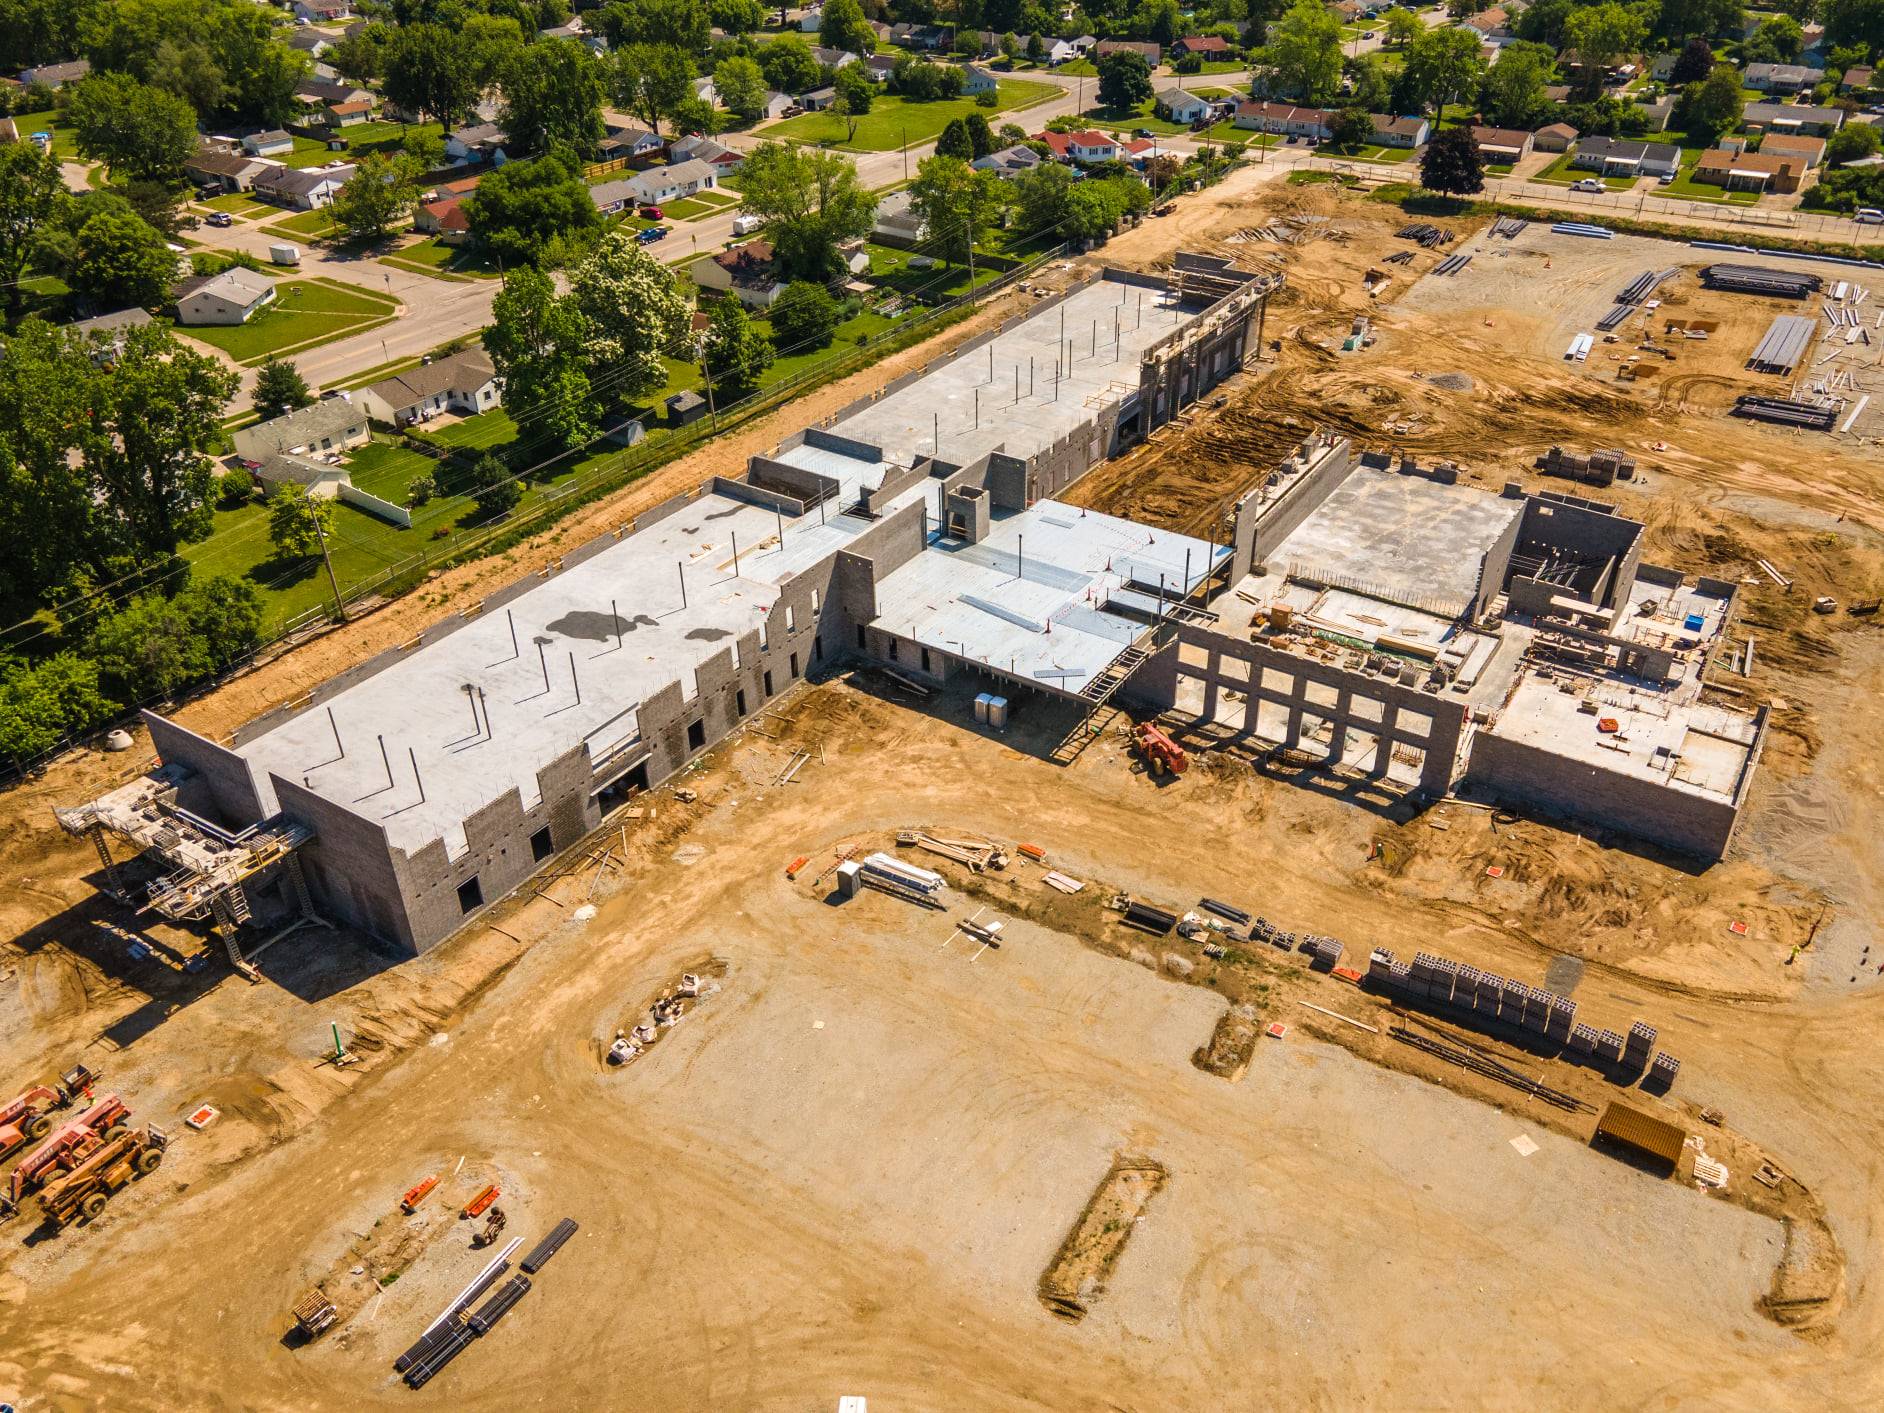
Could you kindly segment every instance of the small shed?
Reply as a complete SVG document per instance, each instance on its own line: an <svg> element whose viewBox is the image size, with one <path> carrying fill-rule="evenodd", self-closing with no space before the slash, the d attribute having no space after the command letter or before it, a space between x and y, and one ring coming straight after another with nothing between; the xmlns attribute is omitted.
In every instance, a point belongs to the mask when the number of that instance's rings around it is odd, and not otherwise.
<svg viewBox="0 0 1884 1413"><path fill-rule="evenodd" d="M673 426L684 426L696 421L706 414L708 407L707 401L699 394L691 390L684 390L667 397L665 404L669 421Z"/></svg>
<svg viewBox="0 0 1884 1413"><path fill-rule="evenodd" d="M1674 1174L1684 1148L1687 1133L1677 1125L1617 1102L1611 1102L1597 1122L1594 1137L1595 1141L1616 1144L1667 1175Z"/></svg>

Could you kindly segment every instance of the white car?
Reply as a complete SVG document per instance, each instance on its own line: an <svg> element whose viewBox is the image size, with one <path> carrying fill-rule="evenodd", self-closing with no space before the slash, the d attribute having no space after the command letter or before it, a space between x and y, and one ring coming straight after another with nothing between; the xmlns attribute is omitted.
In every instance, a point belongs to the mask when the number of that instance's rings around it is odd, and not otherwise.
<svg viewBox="0 0 1884 1413"><path fill-rule="evenodd" d="M1858 209L1854 214L1854 220L1861 224L1884 224L1884 210L1866 207Z"/></svg>
<svg viewBox="0 0 1884 1413"><path fill-rule="evenodd" d="M1593 192L1600 193L1607 189L1601 180L1590 178L1574 181L1569 189L1574 192Z"/></svg>

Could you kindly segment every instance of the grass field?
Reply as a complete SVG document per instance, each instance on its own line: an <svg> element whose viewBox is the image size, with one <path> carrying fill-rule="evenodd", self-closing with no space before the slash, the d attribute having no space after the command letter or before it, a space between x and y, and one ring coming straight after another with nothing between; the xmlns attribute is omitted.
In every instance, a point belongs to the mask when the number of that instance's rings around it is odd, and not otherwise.
<svg viewBox="0 0 1884 1413"><path fill-rule="evenodd" d="M1573 154L1565 152L1528 180L1564 185L1593 176L1594 172L1570 168ZM1610 191L1626 191L1633 187L1637 179L1633 177L1599 177Z"/></svg>
<svg viewBox="0 0 1884 1413"><path fill-rule="evenodd" d="M467 246L452 246L443 244L433 235L417 243L378 257L380 263L442 279L497 278L499 273L494 264Z"/></svg>
<svg viewBox="0 0 1884 1413"><path fill-rule="evenodd" d="M979 111L992 121L997 113L1011 111L1052 97L1061 91L1053 84L1003 78L998 84L996 109L982 109L973 98L911 102L894 95L877 96L869 113L858 119L854 136L846 141L848 120L831 112L809 113L763 128L763 136L814 145L841 147L856 151L890 151L934 140L951 120Z"/></svg>
<svg viewBox="0 0 1884 1413"><path fill-rule="evenodd" d="M324 208L297 213L274 222L263 228L270 233L312 239L323 238L337 232L338 226Z"/></svg>
<svg viewBox="0 0 1884 1413"><path fill-rule="evenodd" d="M1675 181L1665 186L1658 184L1652 189L1657 195L1741 206L1751 206L1757 204L1760 194L1752 191L1730 191L1720 186L1697 182L1692 175L1701 154L1700 148L1684 151L1680 170Z"/></svg>
<svg viewBox="0 0 1884 1413"><path fill-rule="evenodd" d="M205 199L199 198L193 204L197 207L209 210L225 212L239 219L245 219L278 212L279 208L260 201L246 193L236 192Z"/></svg>
<svg viewBox="0 0 1884 1413"><path fill-rule="evenodd" d="M738 204L740 197L735 194L721 192L715 189L704 189L697 192L690 199L716 209Z"/></svg>
<svg viewBox="0 0 1884 1413"><path fill-rule="evenodd" d="M324 344L390 320L396 311L397 301L325 278L285 281L276 286L277 301L240 326L190 326L179 331L197 341L214 346L247 367L270 357Z"/></svg>
<svg viewBox="0 0 1884 1413"><path fill-rule="evenodd" d="M1409 149L1384 147L1379 145L1369 144L1350 150L1327 145L1322 150L1324 155L1358 161L1388 164L1406 162L1413 155Z"/></svg>
<svg viewBox="0 0 1884 1413"><path fill-rule="evenodd" d="M1084 77L1096 77L1098 73L1096 66L1088 59L1080 58L1058 66L1053 72L1060 74Z"/></svg>
<svg viewBox="0 0 1884 1413"><path fill-rule="evenodd" d="M661 208L667 220L687 220L712 214L718 208L690 197L664 203Z"/></svg>
<svg viewBox="0 0 1884 1413"><path fill-rule="evenodd" d="M73 130L61 123L57 112L49 110L37 113L16 115L13 120L22 141L30 141L31 134L42 131L51 132L51 154L62 161L80 161L76 147L76 138Z"/></svg>
<svg viewBox="0 0 1884 1413"><path fill-rule="evenodd" d="M1095 107L1082 114L1082 120L1097 128L1129 134L1140 128L1159 135L1189 134L1192 130L1188 124L1179 123L1157 116L1154 111L1156 101L1148 100L1129 111Z"/></svg>

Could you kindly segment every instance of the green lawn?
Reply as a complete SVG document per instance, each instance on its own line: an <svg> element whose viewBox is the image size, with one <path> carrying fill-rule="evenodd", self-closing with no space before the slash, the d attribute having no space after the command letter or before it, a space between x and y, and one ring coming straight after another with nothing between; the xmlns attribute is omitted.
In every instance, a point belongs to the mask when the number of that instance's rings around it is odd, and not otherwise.
<svg viewBox="0 0 1884 1413"><path fill-rule="evenodd" d="M1284 139L1278 134L1262 133L1253 129L1236 127L1233 120L1225 119L1198 135L1200 139L1225 144L1270 148L1281 144Z"/></svg>
<svg viewBox="0 0 1884 1413"><path fill-rule="evenodd" d="M1321 150L1324 155L1357 161L1388 164L1405 162L1412 157L1411 150L1403 148L1392 148L1374 144L1369 144L1350 150L1327 144ZM1504 170L1509 171L1508 165Z"/></svg>
<svg viewBox="0 0 1884 1413"><path fill-rule="evenodd" d="M1159 135L1189 134L1192 130L1188 124L1178 123L1156 116L1154 112L1155 100L1148 100L1129 111L1096 107L1081 114L1082 120L1097 128L1130 134L1140 128Z"/></svg>
<svg viewBox="0 0 1884 1413"><path fill-rule="evenodd" d="M296 213L274 222L265 229L272 233L299 236L312 239L323 238L336 232L339 228L325 208Z"/></svg>
<svg viewBox="0 0 1884 1413"><path fill-rule="evenodd" d="M1089 60L1084 58L1079 58L1061 65L1051 71L1055 73L1083 77L1096 77L1098 73L1096 66Z"/></svg>
<svg viewBox="0 0 1884 1413"><path fill-rule="evenodd" d="M662 204L661 210L667 220L686 220L712 214L716 208L712 205L701 202L693 198L684 198Z"/></svg>
<svg viewBox="0 0 1884 1413"><path fill-rule="evenodd" d="M763 136L814 145L844 147L856 151L891 151L932 141L951 120L978 112L992 120L995 115L1046 100L1062 92L1055 84L1003 78L998 84L996 109L983 109L971 98L912 102L895 95L878 95L869 113L858 119L854 136L846 143L848 120L831 112L808 113L765 127Z"/></svg>
<svg viewBox="0 0 1884 1413"><path fill-rule="evenodd" d="M246 324L231 326L190 326L181 330L187 337L212 345L247 367L271 357L330 342L392 319L397 301L323 278L285 281L276 286L277 302L252 317Z"/></svg>
<svg viewBox="0 0 1884 1413"><path fill-rule="evenodd" d="M1743 206L1756 205L1759 199L1759 193L1750 191L1729 191L1721 186L1697 182L1693 178L1693 170L1700 157L1700 149L1684 150L1681 167L1675 181L1667 185L1656 184L1652 189L1655 195Z"/></svg>
<svg viewBox="0 0 1884 1413"><path fill-rule="evenodd" d="M61 122L57 112L49 110L44 112L16 115L13 120L22 141L30 141L31 134L42 131L51 132L51 154L62 161L78 161L75 132Z"/></svg>
<svg viewBox="0 0 1884 1413"><path fill-rule="evenodd" d="M1595 176L1594 172L1582 169L1573 169L1570 165L1574 154L1564 153L1555 158L1550 164L1529 179L1534 181L1567 185L1579 180ZM1637 179L1633 177L1602 177L1603 184L1611 191L1626 191L1633 187Z"/></svg>
<svg viewBox="0 0 1884 1413"><path fill-rule="evenodd" d="M367 152L396 150L403 147L409 135L413 133L426 133L442 137L443 127L438 122L408 125L395 122L370 121L338 129L336 134L345 139L348 149L347 156L356 156Z"/></svg>
<svg viewBox="0 0 1884 1413"><path fill-rule="evenodd" d="M276 213L278 208L258 200L248 193L236 192L205 199L199 198L193 204L199 207L228 213L240 219Z"/></svg>
<svg viewBox="0 0 1884 1413"><path fill-rule="evenodd" d="M345 463L354 485L360 489L398 505L406 505L412 481L435 473L437 465L435 460L396 442L375 440L361 447L346 457Z"/></svg>
<svg viewBox="0 0 1884 1413"><path fill-rule="evenodd" d="M497 278L499 273L494 264L468 247L442 244L436 236L429 236L415 244L406 246L390 254L378 256L379 262L417 273L432 275L444 279Z"/></svg>
<svg viewBox="0 0 1884 1413"><path fill-rule="evenodd" d="M695 193L691 200L716 208L739 204L740 196L733 194L724 193L714 189L704 189Z"/></svg>
<svg viewBox="0 0 1884 1413"><path fill-rule="evenodd" d="M1210 101L1231 97L1233 90L1211 87L1189 90L1195 97Z"/></svg>
<svg viewBox="0 0 1884 1413"><path fill-rule="evenodd" d="M894 290L909 299L927 303L940 303L967 293L969 289L969 270L966 264L931 265L926 268L911 268L910 261L921 254L870 243L866 248L871 260L870 268L862 278L881 287ZM998 278L998 273L977 266L976 282L977 288Z"/></svg>
<svg viewBox="0 0 1884 1413"><path fill-rule="evenodd" d="M1205 75L1239 73L1248 68L1248 60L1226 60L1224 61L1205 61L1196 72Z"/></svg>
<svg viewBox="0 0 1884 1413"><path fill-rule="evenodd" d="M803 372L814 365L837 354L847 353L857 346L864 345L896 326L897 321L871 311L865 311L838 325L832 343L822 348L780 353L773 365L761 379L761 387L767 387ZM699 380L696 373L689 386L696 386Z"/></svg>
<svg viewBox="0 0 1884 1413"><path fill-rule="evenodd" d="M292 168L303 168L321 166L331 161L344 161L346 154L331 151L324 142L299 136L293 136L293 151L285 154L280 154L271 159L279 161Z"/></svg>

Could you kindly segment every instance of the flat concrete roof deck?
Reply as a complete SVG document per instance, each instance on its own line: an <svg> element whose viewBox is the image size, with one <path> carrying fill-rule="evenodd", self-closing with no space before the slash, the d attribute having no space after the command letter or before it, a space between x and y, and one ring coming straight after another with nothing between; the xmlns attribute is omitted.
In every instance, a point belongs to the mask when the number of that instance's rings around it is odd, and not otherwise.
<svg viewBox="0 0 1884 1413"><path fill-rule="evenodd" d="M1666 694L1638 694L1623 686L1599 683L1586 690L1599 704L1595 715L1579 709L1586 692L1567 693L1540 675L1526 675L1490 730L1493 735L1604 769L1731 804L1750 759L1757 732L1755 717L1700 702L1679 703ZM1614 734L1598 730L1602 718L1615 718L1619 728ZM1669 753L1658 761L1655 753L1663 748Z"/></svg>
<svg viewBox="0 0 1884 1413"><path fill-rule="evenodd" d="M1144 632L1149 625L1102 610L1110 595L1130 580L1189 591L1231 556L1229 548L1047 500L993 520L988 537L975 545L932 537L930 551L901 566L878 585L878 628L964 662L978 663L1052 691L1076 695Z"/></svg>
<svg viewBox="0 0 1884 1413"><path fill-rule="evenodd" d="M1103 279L1078 288L1060 302L1011 327L985 345L944 364L931 365L927 375L864 408L830 430L881 449L886 459L906 466L929 454L953 465L968 465L996 448L1022 459L1044 450L1094 416L1099 409L1137 392L1143 350L1191 322L1201 310L1183 310L1162 291ZM1071 347L1070 366L1061 332ZM1062 372L1056 389L1056 362Z"/></svg>
<svg viewBox="0 0 1884 1413"><path fill-rule="evenodd" d="M1485 553L1523 510L1525 502L1462 485L1443 485L1424 477L1374 469L1358 465L1308 518L1268 557L1271 569L1366 590L1377 597L1450 614L1461 612L1471 602Z"/></svg>

